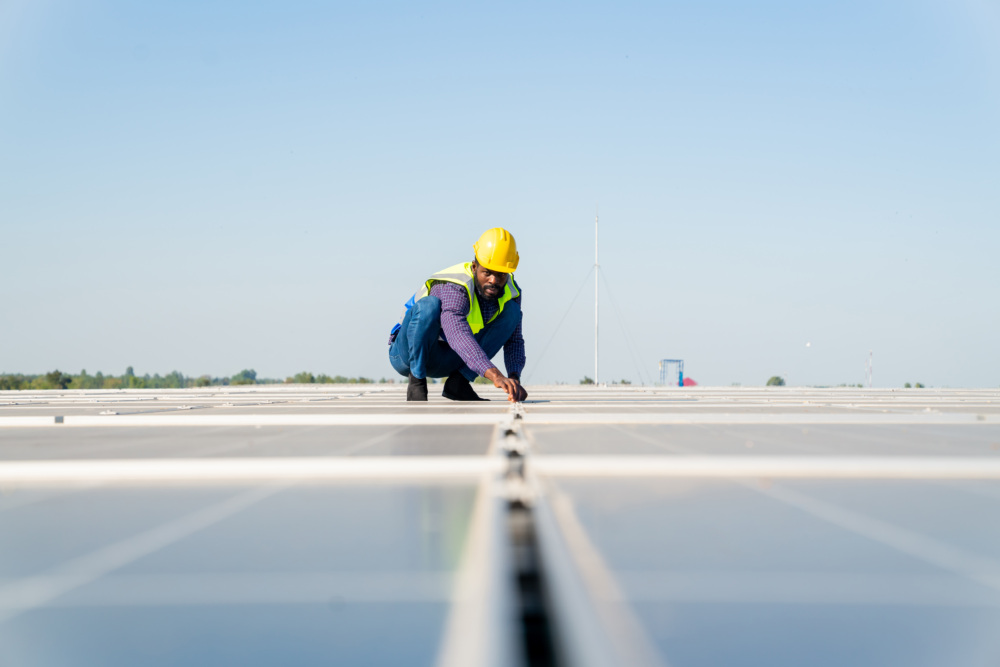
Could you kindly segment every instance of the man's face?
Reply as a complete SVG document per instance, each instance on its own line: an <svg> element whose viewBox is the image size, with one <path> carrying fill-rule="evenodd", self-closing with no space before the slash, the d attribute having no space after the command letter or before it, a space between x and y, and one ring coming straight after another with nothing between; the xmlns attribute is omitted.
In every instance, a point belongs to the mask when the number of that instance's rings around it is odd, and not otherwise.
<svg viewBox="0 0 1000 667"><path fill-rule="evenodd" d="M504 288L509 278L509 274L490 270L482 266L477 263L473 263L473 267L477 293L481 298L492 301L497 299L503 294Z"/></svg>

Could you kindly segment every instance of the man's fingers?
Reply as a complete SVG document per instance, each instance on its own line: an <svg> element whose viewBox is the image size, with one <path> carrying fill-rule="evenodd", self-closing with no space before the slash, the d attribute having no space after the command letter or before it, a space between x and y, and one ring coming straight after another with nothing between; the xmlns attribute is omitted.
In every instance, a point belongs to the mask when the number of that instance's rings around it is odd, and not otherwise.
<svg viewBox="0 0 1000 667"><path fill-rule="evenodd" d="M527 396L527 392L521 387L519 381L501 376L493 380L495 387L504 391L508 396L508 400L515 402L523 400Z"/></svg>
<svg viewBox="0 0 1000 667"><path fill-rule="evenodd" d="M528 395L526 391L523 387L518 380L511 378L514 389L512 396L512 400L519 401L523 401Z"/></svg>

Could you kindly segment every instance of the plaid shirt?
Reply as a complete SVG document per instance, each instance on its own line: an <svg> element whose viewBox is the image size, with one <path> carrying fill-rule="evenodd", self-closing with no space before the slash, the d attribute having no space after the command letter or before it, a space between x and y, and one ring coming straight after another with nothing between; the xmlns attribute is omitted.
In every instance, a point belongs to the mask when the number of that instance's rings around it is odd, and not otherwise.
<svg viewBox="0 0 1000 667"><path fill-rule="evenodd" d="M448 344L462 359L468 367L483 377L490 368L497 368L486 356L482 349L474 338L467 320L470 309L470 303L465 287L451 283L435 283L429 293L441 300L441 322L442 336ZM504 344L504 362L508 375L520 375L526 361L521 322L519 322L512 335ZM478 299L484 323L496 313L499 302ZM521 303L520 295L512 300Z"/></svg>

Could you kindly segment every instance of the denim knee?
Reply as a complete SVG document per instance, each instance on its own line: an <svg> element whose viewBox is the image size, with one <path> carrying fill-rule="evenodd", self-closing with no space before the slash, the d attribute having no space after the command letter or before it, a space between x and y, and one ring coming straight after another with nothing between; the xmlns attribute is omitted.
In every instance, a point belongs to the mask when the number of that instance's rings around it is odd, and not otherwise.
<svg viewBox="0 0 1000 667"><path fill-rule="evenodd" d="M411 366L418 348L422 348L431 342L438 339L440 327L441 300L431 295L417 301L411 308L404 321L406 329L406 343Z"/></svg>
<svg viewBox="0 0 1000 667"><path fill-rule="evenodd" d="M441 310L441 302L439 298L433 295L429 295L417 301L411 309L411 311L415 311L421 315L434 316L439 317Z"/></svg>

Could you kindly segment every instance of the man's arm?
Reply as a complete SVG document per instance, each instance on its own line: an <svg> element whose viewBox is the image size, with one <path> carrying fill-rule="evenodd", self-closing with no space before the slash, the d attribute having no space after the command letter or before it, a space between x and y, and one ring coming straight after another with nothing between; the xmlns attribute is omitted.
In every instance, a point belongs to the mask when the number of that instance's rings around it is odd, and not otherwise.
<svg viewBox="0 0 1000 667"><path fill-rule="evenodd" d="M520 321L511 336L505 343L503 347L504 353L504 362L509 376L519 378L522 373L526 362L525 353L525 346L522 331L522 325ZM521 298L519 297L514 300L520 305ZM522 307L522 320L523 318L523 305Z"/></svg>
<svg viewBox="0 0 1000 667"><path fill-rule="evenodd" d="M485 377L490 369L497 370L495 365L488 359L480 346L473 336L467 320L470 307L468 296L464 286L448 283L437 283L430 289L430 294L441 300L441 327L448 344L471 370Z"/></svg>
<svg viewBox="0 0 1000 667"><path fill-rule="evenodd" d="M527 393L520 383L521 375L526 362L524 341L522 333L522 324L519 322L510 338L504 345L504 362L508 373L508 377L516 383L515 390L508 396L515 401L522 401L527 397ZM521 306L521 296L514 299ZM523 305L522 307L522 319L523 317Z"/></svg>

